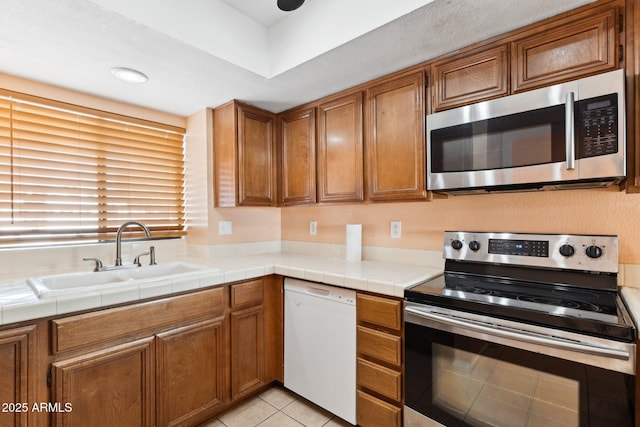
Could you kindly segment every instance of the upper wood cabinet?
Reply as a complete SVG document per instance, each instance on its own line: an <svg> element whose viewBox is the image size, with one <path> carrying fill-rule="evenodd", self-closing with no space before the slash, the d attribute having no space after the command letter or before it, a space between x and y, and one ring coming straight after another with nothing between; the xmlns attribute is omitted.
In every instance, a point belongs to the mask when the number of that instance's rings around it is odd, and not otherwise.
<svg viewBox="0 0 640 427"><path fill-rule="evenodd" d="M357 93L321 104L318 109L319 113L318 121L319 125L318 156L318 202L358 202L363 200L363 133L362 92Z"/></svg>
<svg viewBox="0 0 640 427"><path fill-rule="evenodd" d="M499 46L477 52L450 57L436 62L431 66L433 79L432 81L433 105L434 112L505 95L509 93L509 44L504 44Z"/></svg>
<svg viewBox="0 0 640 427"><path fill-rule="evenodd" d="M609 7L604 10L587 11L537 27L529 32L525 32L523 37L512 42L511 52L512 58L512 91L516 92L553 84L559 82L574 79L591 74L600 73L617 69L619 62L618 48L619 44L618 7Z"/></svg>
<svg viewBox="0 0 640 427"><path fill-rule="evenodd" d="M280 166L281 173L280 178L280 204L284 206L300 204L316 203L316 147L315 130L316 121L315 108L305 108L286 113L279 118L280 130L280 157L281 161Z"/></svg>
<svg viewBox="0 0 640 427"><path fill-rule="evenodd" d="M232 101L213 110L213 128L215 203L216 207L251 206L275 206L275 190L276 162L274 130L274 114L236 101Z"/></svg>
<svg viewBox="0 0 640 427"><path fill-rule="evenodd" d="M367 129L365 141L367 179L366 184L367 199L373 201L410 200L425 199L427 194L425 183L426 171L424 121L425 110L424 105L425 80L423 70L415 73L378 84L367 89Z"/></svg>

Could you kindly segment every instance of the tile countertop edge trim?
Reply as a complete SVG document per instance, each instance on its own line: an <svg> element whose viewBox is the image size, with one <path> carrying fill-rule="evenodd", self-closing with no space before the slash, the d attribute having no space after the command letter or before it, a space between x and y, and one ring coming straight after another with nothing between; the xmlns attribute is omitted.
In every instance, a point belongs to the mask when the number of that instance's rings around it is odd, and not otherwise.
<svg viewBox="0 0 640 427"><path fill-rule="evenodd" d="M625 304L632 319L636 326L640 325L640 288L624 286L620 288L621 297Z"/></svg>
<svg viewBox="0 0 640 427"><path fill-rule="evenodd" d="M417 271L410 279L397 281L388 278L391 273L380 279L374 279L365 274L351 274L345 271L340 272L340 267L344 267L344 260L331 258L322 262L326 264L337 264L325 269L318 267L302 267L293 262L289 263L280 261L256 263L242 268L231 268L213 272L206 268L197 274L177 275L171 281L171 285L165 287L166 291L161 291L151 296L153 298L169 297L178 293L188 291L197 291L204 288L219 286L239 281L276 274L357 290L368 291L390 296L401 297L405 288L440 274L442 270L435 267L415 266ZM2 300L0 291L0 326L37 320L43 318L69 314L76 312L113 306L108 301L116 301L120 304L135 303L149 298L147 293L141 292L146 288L153 287L153 283L166 283L166 280L146 281L136 284L139 292L131 292L131 289L124 289L121 293L128 293L129 297L106 299L102 293L116 294L109 290L85 293L74 296L67 295L38 300L34 295L32 300L16 303ZM402 269L408 266L389 263L371 261L367 263L374 270L387 265ZM191 287L184 284L186 278L193 279L194 283ZM368 274L376 276L375 270ZM24 287L30 290L25 282ZM133 293L138 297L130 297Z"/></svg>

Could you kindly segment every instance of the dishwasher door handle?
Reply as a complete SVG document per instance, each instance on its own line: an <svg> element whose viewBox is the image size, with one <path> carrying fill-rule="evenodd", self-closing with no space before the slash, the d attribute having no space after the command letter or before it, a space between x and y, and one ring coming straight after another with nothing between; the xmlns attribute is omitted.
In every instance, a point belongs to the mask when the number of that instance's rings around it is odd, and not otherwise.
<svg viewBox="0 0 640 427"><path fill-rule="evenodd" d="M306 293L319 296L326 297L330 295L330 292L326 290L312 287L309 287L305 289Z"/></svg>

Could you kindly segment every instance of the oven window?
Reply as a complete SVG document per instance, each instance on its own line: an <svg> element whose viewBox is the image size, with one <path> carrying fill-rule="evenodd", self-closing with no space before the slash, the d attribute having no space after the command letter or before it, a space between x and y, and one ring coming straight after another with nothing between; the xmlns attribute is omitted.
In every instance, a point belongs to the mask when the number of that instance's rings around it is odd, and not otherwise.
<svg viewBox="0 0 640 427"><path fill-rule="evenodd" d="M406 323L406 404L416 411L447 426L608 426L633 426L633 376L480 340Z"/></svg>
<svg viewBox="0 0 640 427"><path fill-rule="evenodd" d="M486 120L473 122L431 131L431 160L432 172L453 172L476 171L560 162L565 161L565 143L564 104Z"/></svg>
<svg viewBox="0 0 640 427"><path fill-rule="evenodd" d="M537 371L533 369L503 360L500 354L493 354L495 349L487 343L475 353L440 344L433 344L433 355L432 375L433 381L433 403L473 425L499 425L520 426L533 422L537 425L548 425L549 419L562 420L562 426L579 426L579 392L580 382L574 379Z"/></svg>

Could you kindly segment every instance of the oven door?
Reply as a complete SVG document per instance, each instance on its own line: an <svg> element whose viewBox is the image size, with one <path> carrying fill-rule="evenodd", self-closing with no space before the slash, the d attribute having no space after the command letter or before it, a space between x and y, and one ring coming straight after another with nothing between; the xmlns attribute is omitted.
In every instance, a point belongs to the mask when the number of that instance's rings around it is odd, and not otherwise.
<svg viewBox="0 0 640 427"><path fill-rule="evenodd" d="M563 331L558 331L408 302L405 306L406 383L405 388L405 426L418 427L442 424L446 426L530 426L534 425L555 426L632 426L634 419L634 381L635 345L588 337L585 342L578 334L565 335Z"/></svg>

